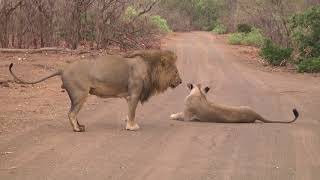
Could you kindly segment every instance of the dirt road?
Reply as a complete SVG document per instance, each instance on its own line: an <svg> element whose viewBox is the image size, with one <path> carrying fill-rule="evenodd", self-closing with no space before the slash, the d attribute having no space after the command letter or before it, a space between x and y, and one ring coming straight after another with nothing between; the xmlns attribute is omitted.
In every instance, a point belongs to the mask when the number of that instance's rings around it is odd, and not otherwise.
<svg viewBox="0 0 320 180"><path fill-rule="evenodd" d="M165 41L164 48L174 50L178 55L179 60L178 67L184 82L201 82L212 87L209 98L214 101L231 105L249 105L269 119L289 121L293 118L291 110L295 107L299 110L301 115L297 122L293 124L265 124L261 123L243 124L193 123L172 121L168 118L170 114L182 110L183 100L188 91L184 84L175 89L153 98L143 106L138 108L137 117L141 130L137 132L130 132L123 130L125 124L123 120L127 111L125 101L117 99L104 100L91 97L90 102L98 102L98 105L87 104L80 114L80 122L86 125L88 131L84 133L73 133L65 114L57 116L55 120L47 121L26 131L17 132L7 136L0 134L0 180L18 179L25 180L47 180L60 179L76 180L85 179L131 179L140 180L144 179L181 180L223 180L232 179L255 180L260 179L271 180L317 180L320 176L320 117L319 113L320 101L320 79L311 76L277 72L273 73L261 71L236 55L227 45L210 34L202 32L180 33ZM65 101L60 106L67 106ZM60 91L58 85L55 90ZM54 82L60 82L55 78Z"/></svg>

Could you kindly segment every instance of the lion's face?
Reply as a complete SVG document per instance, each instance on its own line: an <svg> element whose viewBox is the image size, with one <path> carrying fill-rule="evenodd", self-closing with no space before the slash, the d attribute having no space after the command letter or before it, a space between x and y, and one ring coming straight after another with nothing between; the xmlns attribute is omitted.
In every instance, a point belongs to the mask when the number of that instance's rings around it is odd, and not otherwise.
<svg viewBox="0 0 320 180"><path fill-rule="evenodd" d="M168 85L172 88L175 88L176 87L182 83L182 81L179 74L178 70L176 66L172 66L173 68L167 73L170 74L171 74L170 84Z"/></svg>
<svg viewBox="0 0 320 180"><path fill-rule="evenodd" d="M179 72L175 64L177 57L173 52L168 51L162 56L161 63L162 69L164 69L162 76L160 76L162 82L167 82L167 86L174 88L181 84L182 82Z"/></svg>
<svg viewBox="0 0 320 180"><path fill-rule="evenodd" d="M148 77L144 82L144 86L142 94L140 100L141 102L145 102L148 98L157 93L161 93L170 87L173 88L177 87L178 85L182 83L178 70L176 65L177 57L173 51L167 50L139 50L128 54L123 57L128 58L133 58L139 56L143 59L146 64L148 68Z"/></svg>

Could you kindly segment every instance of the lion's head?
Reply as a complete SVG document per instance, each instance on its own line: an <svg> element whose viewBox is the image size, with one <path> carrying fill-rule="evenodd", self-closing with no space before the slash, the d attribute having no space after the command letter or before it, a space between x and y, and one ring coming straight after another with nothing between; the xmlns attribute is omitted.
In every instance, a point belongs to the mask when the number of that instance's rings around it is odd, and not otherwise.
<svg viewBox="0 0 320 180"><path fill-rule="evenodd" d="M174 88L178 86L178 85L182 83L178 70L176 66L177 57L174 52L167 50L141 50L139 51L135 51L127 54L123 57L132 58L138 56L144 59L144 60L148 66L148 78L144 82L144 86L143 91L140 98L141 102L145 101L154 94L163 92L169 87Z"/></svg>

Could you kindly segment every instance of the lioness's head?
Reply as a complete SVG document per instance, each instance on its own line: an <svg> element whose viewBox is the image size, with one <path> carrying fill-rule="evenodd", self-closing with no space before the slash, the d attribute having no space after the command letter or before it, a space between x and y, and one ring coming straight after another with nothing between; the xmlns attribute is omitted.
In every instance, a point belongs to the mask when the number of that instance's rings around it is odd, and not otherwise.
<svg viewBox="0 0 320 180"><path fill-rule="evenodd" d="M149 67L148 78L144 83L143 93L141 97L141 102L146 101L149 97L155 93L159 93L165 91L169 87L174 88L181 84L182 82L176 65L177 57L175 53L171 51L167 50L139 50L141 51L136 51L128 53L123 57L129 58L133 58L139 56L147 63Z"/></svg>
<svg viewBox="0 0 320 180"><path fill-rule="evenodd" d="M201 87L201 84L194 85L190 83L187 83L187 87L189 88L190 92L189 96L198 96L203 97L205 98L210 89L211 88L207 86L204 88Z"/></svg>

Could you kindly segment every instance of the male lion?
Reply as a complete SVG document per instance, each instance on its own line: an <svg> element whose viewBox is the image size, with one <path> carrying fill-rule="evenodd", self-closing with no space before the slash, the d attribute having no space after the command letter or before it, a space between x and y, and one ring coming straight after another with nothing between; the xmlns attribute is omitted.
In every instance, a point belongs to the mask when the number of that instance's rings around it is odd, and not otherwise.
<svg viewBox="0 0 320 180"><path fill-rule="evenodd" d="M293 113L295 117L292 121L287 122L279 121L271 121L264 118L249 107L243 106L237 107L231 106L227 106L214 103L207 100L206 95L210 89L208 86L201 90L201 85L199 84L195 86L189 83L188 82L188 87L191 91L189 95L186 97L185 102L184 112L177 113L170 116L170 119L174 120L199 121L211 122L226 123L252 123L257 120L261 121L265 123L291 123L296 121L299 116L298 110L293 109Z"/></svg>
<svg viewBox="0 0 320 180"><path fill-rule="evenodd" d="M169 87L174 88L182 83L178 70L175 64L177 57L173 52L166 50L145 50L134 52L123 57L112 55L101 57L94 59L81 60L73 63L68 66L63 70L59 70L48 76L36 81L25 81L17 77L12 71L13 63L10 64L9 69L12 76L16 79L18 83L27 84L35 84L55 76L60 75L63 83L61 87L67 91L71 101L71 107L68 116L74 131L79 132L85 131L85 126L78 123L77 119L77 115L89 94L95 95L104 98L115 98L113 97L124 98L127 100L129 112L127 117L128 119L126 127L127 130L138 130L139 127L135 120L135 113L138 102L144 103L154 94L163 92Z"/></svg>

